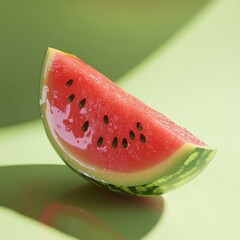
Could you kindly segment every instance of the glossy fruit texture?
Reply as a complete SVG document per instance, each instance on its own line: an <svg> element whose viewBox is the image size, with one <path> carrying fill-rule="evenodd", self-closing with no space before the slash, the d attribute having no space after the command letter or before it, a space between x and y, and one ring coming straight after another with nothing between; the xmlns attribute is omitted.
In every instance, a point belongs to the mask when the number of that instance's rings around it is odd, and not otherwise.
<svg viewBox="0 0 240 240"><path fill-rule="evenodd" d="M123 192L136 195L156 195L177 187L179 182L184 183L197 174L211 159L215 151L194 136L185 129L177 125L163 115L150 108L140 101L117 86L104 76L73 55L49 48L43 66L40 87L40 99L41 111L44 125L51 142L64 161L74 170L95 182L114 191L118 191L125 188ZM206 152L204 159L202 154L197 153L199 149ZM171 183L164 187L162 183L166 184L166 178ZM182 168L182 166L191 164L191 168ZM125 190L129 187L133 188L133 191ZM178 177L184 173L184 179Z"/></svg>

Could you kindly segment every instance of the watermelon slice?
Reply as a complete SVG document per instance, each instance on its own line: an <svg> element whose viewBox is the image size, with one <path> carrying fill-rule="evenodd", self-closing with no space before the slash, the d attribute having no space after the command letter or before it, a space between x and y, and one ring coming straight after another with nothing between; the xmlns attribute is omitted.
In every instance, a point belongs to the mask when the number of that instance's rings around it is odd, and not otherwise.
<svg viewBox="0 0 240 240"><path fill-rule="evenodd" d="M106 77L73 55L55 49L49 48L46 54L42 69L40 87L40 96L41 116L48 136L55 149L67 165L90 181L108 189L133 195L145 196L158 195L180 186L190 180L203 170L215 154L215 150L198 139L185 129L177 125L163 115L152 109L117 86Z"/></svg>

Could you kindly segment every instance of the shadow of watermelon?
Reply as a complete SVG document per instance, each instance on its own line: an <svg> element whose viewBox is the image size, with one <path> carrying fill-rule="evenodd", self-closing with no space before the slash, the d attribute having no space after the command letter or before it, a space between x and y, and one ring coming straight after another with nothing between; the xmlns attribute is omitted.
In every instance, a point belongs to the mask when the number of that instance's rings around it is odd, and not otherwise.
<svg viewBox="0 0 240 240"><path fill-rule="evenodd" d="M174 0L170 1L160 0L141 1L137 0L123 1L95 0L91 1L75 0L47 0L37 1L25 0L23 1L3 1L0 8L1 36L0 40L1 52L0 58L1 72L0 103L1 114L0 121L0 127L14 124L34 119L39 117L38 96L38 85L40 68L45 51L48 46L54 47L77 55L91 65L112 79L116 80L135 66L157 48L164 43L206 5L211 0Z"/></svg>
<svg viewBox="0 0 240 240"><path fill-rule="evenodd" d="M117 194L99 188L87 182L71 171L65 165L24 165L22 166L12 166L0 167L0 177L5 180L0 182L0 205L14 210L26 216L36 220L76 238L89 240L90 239L140 239L150 231L161 218L164 206L162 197L146 198L131 197Z"/></svg>

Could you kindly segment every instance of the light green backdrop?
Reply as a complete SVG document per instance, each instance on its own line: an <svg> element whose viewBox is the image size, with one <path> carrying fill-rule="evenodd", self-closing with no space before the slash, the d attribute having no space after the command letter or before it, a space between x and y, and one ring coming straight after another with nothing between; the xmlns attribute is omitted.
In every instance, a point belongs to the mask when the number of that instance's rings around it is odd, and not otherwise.
<svg viewBox="0 0 240 240"><path fill-rule="evenodd" d="M39 117L37 93L40 70L43 57L48 46L74 53L109 77L114 81L123 75L171 37L177 31L182 27L210 1L208 0L173 0L169 1L161 0L126 0L122 1L102 0L45 0L37 1L27 0L15 1L0 0L0 67L1 73L0 84L0 127L31 120Z"/></svg>
<svg viewBox="0 0 240 240"><path fill-rule="evenodd" d="M186 127L209 144L219 149L212 162L205 171L190 183L175 191L158 198L148 199L129 198L107 192L92 186L65 167L49 143L39 120L12 127L0 129L0 179L0 236L4 239L64 239L142 239L146 240L173 239L195 240L210 239L240 239L239 221L240 217L240 177L239 173L240 163L240 155L239 151L240 143L240 114L239 110L240 96L240 32L239 27L240 17L239 12L240 4L239 0L224 0L211 2L179 31L148 58L132 71L128 73L117 83L121 86L178 123ZM51 227L41 224L48 223Z"/></svg>

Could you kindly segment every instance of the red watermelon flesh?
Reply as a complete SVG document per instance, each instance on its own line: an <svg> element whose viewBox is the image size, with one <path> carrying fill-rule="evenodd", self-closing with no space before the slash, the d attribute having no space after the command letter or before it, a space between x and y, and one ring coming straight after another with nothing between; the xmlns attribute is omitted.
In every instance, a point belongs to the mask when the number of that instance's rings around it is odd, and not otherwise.
<svg viewBox="0 0 240 240"><path fill-rule="evenodd" d="M44 62L41 80L40 95L41 110L44 124L51 141L63 159L76 170L95 180L102 176L102 181L107 182L114 178L114 173L126 174L133 173L142 172L160 165L186 146L191 146L205 148L209 147L184 128L179 126L160 113L152 109L136 98L124 91L106 77L79 59L75 56L50 48L49 48ZM113 173L113 175L105 177L108 173ZM100 170L101 174L97 174ZM146 183L146 179L142 182Z"/></svg>

